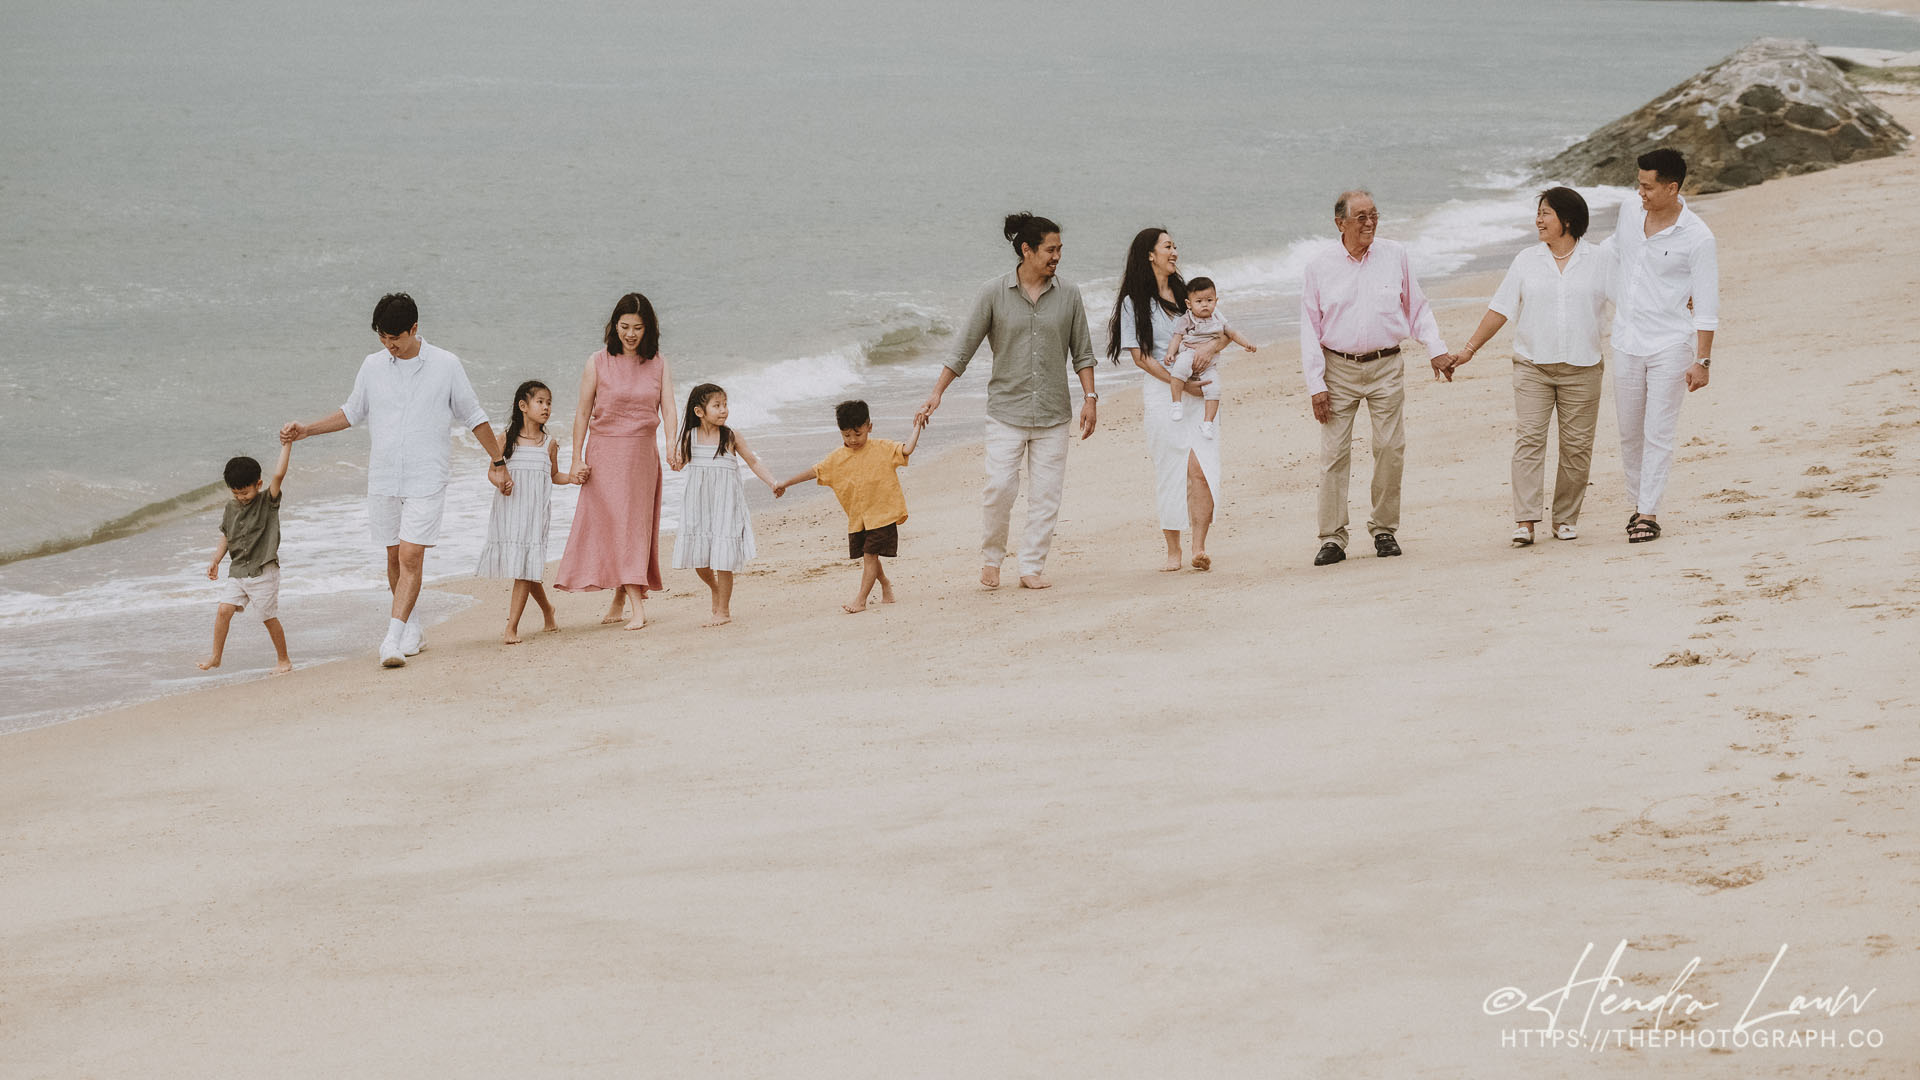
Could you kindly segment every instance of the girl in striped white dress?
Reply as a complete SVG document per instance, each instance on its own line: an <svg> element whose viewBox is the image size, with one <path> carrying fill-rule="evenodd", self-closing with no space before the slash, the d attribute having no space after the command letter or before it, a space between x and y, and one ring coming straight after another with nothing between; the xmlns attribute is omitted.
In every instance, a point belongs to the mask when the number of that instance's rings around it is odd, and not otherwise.
<svg viewBox="0 0 1920 1080"><path fill-rule="evenodd" d="M559 471L557 443L546 435L546 426L552 411L552 395L547 385L531 379L516 389L511 420L502 439L513 492L509 495L495 493L489 521L488 538L479 558L475 576L514 579L503 644L519 644L518 626L528 598L531 594L543 614L545 633L558 631L554 610L541 584L546 562L552 485L574 483L574 475Z"/></svg>
<svg viewBox="0 0 1920 1080"><path fill-rule="evenodd" d="M672 566L677 569L693 568L712 593L711 617L703 626L718 626L729 622L733 576L756 552L740 466L742 462L772 490L776 483L739 434L725 424L729 411L725 391L715 384L703 383L690 392L681 431L677 469L688 469Z"/></svg>

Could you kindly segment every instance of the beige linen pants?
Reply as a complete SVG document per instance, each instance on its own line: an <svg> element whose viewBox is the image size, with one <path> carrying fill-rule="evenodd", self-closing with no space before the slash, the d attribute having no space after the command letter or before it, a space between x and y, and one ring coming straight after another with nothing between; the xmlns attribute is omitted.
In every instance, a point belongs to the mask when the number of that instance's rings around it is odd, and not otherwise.
<svg viewBox="0 0 1920 1080"><path fill-rule="evenodd" d="M1006 556L1012 506L1019 492L1023 459L1027 474L1027 522L1019 554L1019 572L1022 577L1042 574L1051 544L1061 503L1071 422L1045 427L1011 426L989 417L985 421L984 439L986 483L983 495L983 566L998 568Z"/></svg>
<svg viewBox="0 0 1920 1080"><path fill-rule="evenodd" d="M1511 474L1515 521L1540 521L1543 502L1545 449L1550 421L1558 414L1558 462L1551 512L1554 524L1577 524L1587 488L1603 383L1603 365L1537 364L1516 357L1512 366L1516 422Z"/></svg>
<svg viewBox="0 0 1920 1080"><path fill-rule="evenodd" d="M1367 528L1370 534L1394 534L1399 524L1405 441L1402 414L1404 399L1404 365L1401 354L1361 364L1322 349L1326 364L1325 376L1332 416L1322 427L1322 470L1318 509L1320 542L1347 547L1349 514L1348 502L1352 433L1359 405L1364 400L1370 416L1374 465L1371 487L1372 509Z"/></svg>

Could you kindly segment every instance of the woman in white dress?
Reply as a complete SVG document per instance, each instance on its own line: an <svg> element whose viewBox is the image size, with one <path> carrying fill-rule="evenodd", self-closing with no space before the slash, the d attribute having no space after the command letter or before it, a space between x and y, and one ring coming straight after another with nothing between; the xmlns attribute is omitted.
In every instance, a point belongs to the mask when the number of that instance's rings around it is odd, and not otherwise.
<svg viewBox="0 0 1920 1080"><path fill-rule="evenodd" d="M1587 487L1602 386L1601 327L1612 269L1612 248L1583 241L1590 214L1583 196L1568 187L1555 187L1542 192L1537 201L1536 228L1540 241L1517 254L1483 318L1462 349L1448 357L1446 377L1488 343L1510 318L1516 321L1513 370L1517 434L1511 470L1515 525L1511 540L1515 548L1533 545L1536 526L1542 517L1545 449L1550 421L1558 420L1558 469L1551 500L1552 534L1559 540L1573 540Z"/></svg>
<svg viewBox="0 0 1920 1080"><path fill-rule="evenodd" d="M1123 350L1151 379L1142 381L1143 427L1155 474L1156 510L1168 552L1162 571L1175 572L1183 567L1181 532L1192 529L1192 567L1201 570L1211 569L1205 541L1213 519L1220 479L1220 453L1224 431L1211 438L1200 438L1201 408L1186 408L1182 420L1172 419L1169 386L1174 380L1164 365L1175 320L1187 310L1185 282L1177 272L1178 250L1167 230L1158 227L1141 230L1130 244L1119 294L1109 326L1108 357L1117 364ZM1194 377L1186 382L1186 392L1198 398L1203 393L1199 377L1220 349L1218 344L1196 351Z"/></svg>

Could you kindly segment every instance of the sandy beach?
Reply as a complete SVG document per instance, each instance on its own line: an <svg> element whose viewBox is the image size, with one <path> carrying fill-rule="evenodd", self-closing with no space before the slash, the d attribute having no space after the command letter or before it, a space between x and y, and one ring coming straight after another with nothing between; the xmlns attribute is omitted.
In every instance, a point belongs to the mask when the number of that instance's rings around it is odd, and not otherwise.
<svg viewBox="0 0 1920 1080"><path fill-rule="evenodd" d="M642 633L598 626L603 597L557 595L564 631L501 647L504 584L471 583L476 597L405 670L383 673L369 655L6 737L0 801L0 1073L8 1077L765 1076L1896 1077L1920 1068L1920 749L1913 740L1920 410L1920 262L1905 248L1920 223L1920 159L1911 153L1697 201L1720 240L1723 308L1712 386L1687 400L1662 540L1628 547L1611 400L1604 408L1581 539L1509 549L1510 331L1444 385L1410 361L1404 557L1313 568L1317 438L1289 341L1238 362L1225 422L1227 476L1210 573L1161 574L1137 390L1105 402L1098 434L1073 448L1049 592L977 588L978 430L936 420L909 470L896 605L840 615L855 578L830 498L759 518L759 563L737 583L733 626L702 631L707 594L690 572L673 572ZM1563 984L1590 942L1589 979L1623 938L1622 991L1646 1000L1674 985L1717 1008L1658 1024L1697 1033L1848 987L1865 1005L1760 1025L1837 1033L1839 1046L1579 1050L1503 1044L1503 1031L1545 1026L1482 1007L1503 986L1539 995ZM1435 301L1450 344L1476 322L1494 282L1478 278ZM1885 106L1920 129L1920 103L1892 97ZM1589 1027L1649 1028L1643 1009ZM1878 1047L1848 1047L1853 1030L1881 1032ZM1356 514L1370 463L1357 445Z"/></svg>

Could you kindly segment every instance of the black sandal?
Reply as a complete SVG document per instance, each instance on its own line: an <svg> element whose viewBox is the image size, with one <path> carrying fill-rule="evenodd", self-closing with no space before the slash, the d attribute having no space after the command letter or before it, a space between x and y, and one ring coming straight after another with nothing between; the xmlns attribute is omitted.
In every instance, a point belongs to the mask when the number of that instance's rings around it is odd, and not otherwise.
<svg viewBox="0 0 1920 1080"><path fill-rule="evenodd" d="M1630 543L1639 543L1651 541L1658 538L1662 532L1658 522L1650 519L1640 518L1636 515L1638 519L1629 526L1628 537Z"/></svg>
<svg viewBox="0 0 1920 1080"><path fill-rule="evenodd" d="M1641 516L1639 512L1633 512L1627 520L1625 528L1630 535L1633 531L1634 525L1640 520Z"/></svg>

